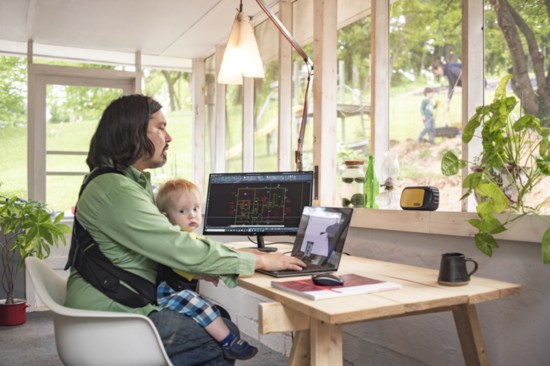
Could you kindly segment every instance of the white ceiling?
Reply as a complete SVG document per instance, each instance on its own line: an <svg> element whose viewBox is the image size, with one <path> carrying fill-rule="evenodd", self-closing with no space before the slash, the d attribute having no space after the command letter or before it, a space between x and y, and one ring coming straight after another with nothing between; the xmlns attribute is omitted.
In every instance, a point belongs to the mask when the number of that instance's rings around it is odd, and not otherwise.
<svg viewBox="0 0 550 366"><path fill-rule="evenodd" d="M187 68L193 58L203 58L213 54L216 46L226 43L235 14L239 5L239 0L0 0L0 54L12 54L27 55L27 40L33 40L33 54L37 57L49 57L79 60L89 59L98 61L134 64L136 50L141 52L143 66L161 65L178 68ZM255 0L243 0L243 8L245 13L252 17L252 23L255 24L263 20L265 16ZM271 9L279 0L263 0Z"/></svg>

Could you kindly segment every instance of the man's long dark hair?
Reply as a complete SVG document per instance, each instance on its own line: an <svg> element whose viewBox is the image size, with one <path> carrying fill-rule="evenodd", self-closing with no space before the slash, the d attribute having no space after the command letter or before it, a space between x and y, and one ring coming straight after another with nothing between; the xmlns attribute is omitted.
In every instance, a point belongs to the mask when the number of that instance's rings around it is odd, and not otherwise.
<svg viewBox="0 0 550 366"><path fill-rule="evenodd" d="M104 111L94 135L91 140L89 152L86 162L90 170L103 166L112 166L121 170L125 169L142 157L151 157L154 153L154 147L147 135L147 127L152 114L157 113L163 106L152 98L142 95L136 94L121 97L113 101Z"/></svg>

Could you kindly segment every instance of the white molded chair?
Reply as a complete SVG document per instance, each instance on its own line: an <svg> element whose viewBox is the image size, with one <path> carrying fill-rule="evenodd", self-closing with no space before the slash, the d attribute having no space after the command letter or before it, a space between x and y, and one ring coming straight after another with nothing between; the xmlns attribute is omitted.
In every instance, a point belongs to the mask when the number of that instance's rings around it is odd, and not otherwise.
<svg viewBox="0 0 550 366"><path fill-rule="evenodd" d="M38 296L53 313L54 329L57 349L59 357L65 365L92 366L120 366L124 365L133 366L172 365L166 353L158 333L153 323L148 317L136 314L85 310L69 308L64 306L66 294L66 280L53 271L44 261L29 256L25 261L26 267Z"/></svg>

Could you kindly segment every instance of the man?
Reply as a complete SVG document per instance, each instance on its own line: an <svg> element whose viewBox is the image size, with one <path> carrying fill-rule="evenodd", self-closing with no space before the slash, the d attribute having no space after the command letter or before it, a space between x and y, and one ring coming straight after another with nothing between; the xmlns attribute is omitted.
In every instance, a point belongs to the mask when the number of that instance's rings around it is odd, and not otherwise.
<svg viewBox="0 0 550 366"><path fill-rule="evenodd" d="M152 98L141 95L122 96L110 104L104 112L91 142L87 162L91 172L99 168L108 167L115 168L123 174L102 174L90 181L78 200L75 221L79 222L97 243L100 250L115 266L144 278L154 284L157 279L157 269L159 264L188 272L232 277L235 285L239 274L250 275L257 269L275 270L288 269L300 269L306 265L295 258L281 254L264 254L252 252L237 252L219 243L205 239L197 240L170 223L155 205L149 174L145 170L163 166L167 159L167 150L172 139L167 130L167 122L161 110L161 105ZM116 301L84 279L77 269L73 267L68 280L66 305L75 308L136 313L148 316L156 326L173 365L232 365L235 361L224 359L221 347L196 323L190 318L152 303L137 307L128 306ZM239 334L236 325L226 319L226 324L234 333Z"/></svg>
<svg viewBox="0 0 550 366"><path fill-rule="evenodd" d="M447 98L449 102L452 98L454 91L456 87L461 87L462 85L461 74L462 76L462 68L461 64L457 63L445 63L440 60L436 60L432 65L432 72L437 76L446 76L449 82L448 93Z"/></svg>

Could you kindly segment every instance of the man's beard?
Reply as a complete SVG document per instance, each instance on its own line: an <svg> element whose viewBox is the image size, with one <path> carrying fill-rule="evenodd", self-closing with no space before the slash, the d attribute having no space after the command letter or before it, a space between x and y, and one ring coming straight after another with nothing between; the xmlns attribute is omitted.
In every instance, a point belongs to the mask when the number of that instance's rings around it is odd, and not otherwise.
<svg viewBox="0 0 550 366"><path fill-rule="evenodd" d="M161 155L161 161L160 166L161 166L165 165L166 161L167 163L168 157L166 149Z"/></svg>
<svg viewBox="0 0 550 366"><path fill-rule="evenodd" d="M149 168L153 169L158 168L164 166L167 161L168 157L167 156L167 150L165 149L162 153L159 159L159 161L153 161L152 164L153 165Z"/></svg>

